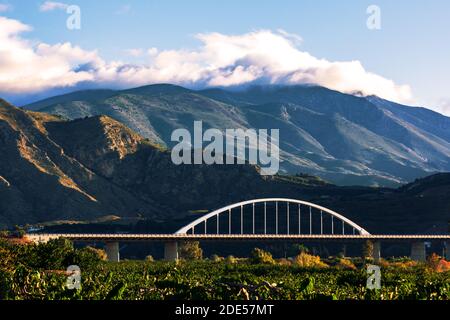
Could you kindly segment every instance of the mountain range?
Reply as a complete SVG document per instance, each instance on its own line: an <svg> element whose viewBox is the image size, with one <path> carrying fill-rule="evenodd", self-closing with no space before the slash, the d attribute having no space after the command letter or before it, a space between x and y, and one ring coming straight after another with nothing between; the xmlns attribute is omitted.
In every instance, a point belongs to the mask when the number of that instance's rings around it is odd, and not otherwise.
<svg viewBox="0 0 450 320"><path fill-rule="evenodd" d="M180 123L189 126L192 120L202 119L218 126L259 127L258 122L269 127L274 123L279 124L285 135L292 143L298 140L305 145L321 137L324 152L345 155L338 147L326 141L332 139L326 129L331 126L330 120L335 118L299 105L284 101L264 104L249 99L276 99L262 96L276 95L281 90L293 91L291 98L286 92L281 95L293 101L298 88L254 88L238 92L211 90L197 92L169 85L143 87L128 91L102 91L101 98L95 90L46 100L21 109L0 99L0 146L3 156L0 160L0 227L10 227L16 224L34 224L52 221L70 223L108 219L143 219L157 225L190 221L200 213L239 201L264 197L286 197L307 200L336 210L372 232L395 233L447 232L450 206L450 174L443 173L416 180L399 188L360 186L338 186L318 177L306 174L261 176L256 165L173 165L166 134ZM363 118L369 116L369 110L384 110L381 114L390 114L389 119L400 118L409 119L409 144L413 133L430 142L429 149L437 143L431 137L441 135L444 141L447 118L423 109L416 109L397 105L374 97L363 98L344 95L318 87L300 87L304 91L321 91L350 101L335 105L339 115L343 114L350 102L355 101L367 107L361 113L358 121L377 127ZM143 135L123 124L134 119L141 124L148 119L152 127L144 127L154 135ZM129 101L129 95L148 98L146 107L129 106L121 108L116 101ZM282 143L286 155L304 151L294 144ZM349 139L342 145L335 139L336 144L347 147L354 157L361 146L350 148ZM77 115L63 114L63 110L81 112L77 105L90 112ZM315 133L312 121L322 117L323 123L315 123L323 129ZM321 154L303 152L318 163ZM428 174L425 169L417 169L411 166L411 172L418 172L417 176ZM343 131L349 137L363 143L361 136ZM290 163L291 157L283 164L290 168L306 169ZM377 141L400 145L392 140L365 141L368 146ZM434 160L435 170L446 163ZM142 111L140 118L132 113L133 108ZM359 110L349 117L356 123ZM100 114L110 110L111 116L94 114L94 110ZM77 97L83 101L63 102ZM193 113L205 115L201 118L193 118ZM395 129L384 130L394 136ZM174 106L169 101L183 101ZM146 112L158 115L151 119ZM426 145L414 142L425 150ZM310 113L309 121L302 118ZM305 156L304 163L312 163ZM392 124L387 119L386 129ZM392 155L391 162L395 163L396 158ZM369 129L360 129L368 134Z"/></svg>
<svg viewBox="0 0 450 320"><path fill-rule="evenodd" d="M222 129L235 128L280 129L281 173L288 174L305 173L317 176L339 185L398 186L418 178L438 172L450 171L450 118L424 108L404 106L374 96L364 97L346 94L316 86L256 86L238 90L222 89L190 90L182 87L166 84L160 84L119 91L109 90L88 90L55 97L24 106L25 109L54 114L70 120L101 115L106 115L122 123L153 143L170 149L174 144L170 138L173 130L180 128L192 129L194 120L202 120L205 127Z"/></svg>
<svg viewBox="0 0 450 320"><path fill-rule="evenodd" d="M31 224L49 221L89 221L108 216L117 216L123 218L146 218L160 221L183 215L188 212L213 207L231 201L238 201L259 193L270 194L274 192L285 193L286 187L278 187L279 183L264 182L275 178L265 178L260 175L257 167L248 165L225 166L221 165L177 166L172 163L169 151L140 136L119 122L106 116L97 116L69 121L44 113L21 110L0 99L0 150L4 156L0 161L0 225ZM310 183L325 184L321 179L312 178Z"/></svg>

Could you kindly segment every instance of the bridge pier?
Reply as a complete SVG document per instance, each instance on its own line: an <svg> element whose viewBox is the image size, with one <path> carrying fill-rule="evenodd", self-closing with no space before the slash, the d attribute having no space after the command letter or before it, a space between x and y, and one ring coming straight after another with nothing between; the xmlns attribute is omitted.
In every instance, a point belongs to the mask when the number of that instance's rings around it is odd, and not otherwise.
<svg viewBox="0 0 450 320"><path fill-rule="evenodd" d="M108 261L113 262L118 262L120 261L119 242L106 242L105 246L105 250L107 255Z"/></svg>
<svg viewBox="0 0 450 320"><path fill-rule="evenodd" d="M381 242L379 241L377 241L373 243L373 248L372 257L375 263L378 263L380 261L381 257Z"/></svg>
<svg viewBox="0 0 450 320"><path fill-rule="evenodd" d="M448 242L444 242L445 248L445 257L447 261L450 261L450 241L446 241Z"/></svg>
<svg viewBox="0 0 450 320"><path fill-rule="evenodd" d="M167 242L165 243L164 252L164 258L166 261L170 261L174 262L178 260L178 242L174 241L170 241L172 242Z"/></svg>
<svg viewBox="0 0 450 320"><path fill-rule="evenodd" d="M426 261L426 250L425 243L423 242L414 242L412 243L411 252L411 259L415 261L423 262Z"/></svg>

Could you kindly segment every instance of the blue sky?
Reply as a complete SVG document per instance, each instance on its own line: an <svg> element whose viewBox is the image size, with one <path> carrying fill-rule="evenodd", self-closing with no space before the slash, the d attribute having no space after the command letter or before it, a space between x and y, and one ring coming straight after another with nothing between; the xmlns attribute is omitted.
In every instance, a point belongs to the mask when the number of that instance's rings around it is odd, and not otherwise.
<svg viewBox="0 0 450 320"><path fill-rule="evenodd" d="M120 60L124 64L147 65L152 64L147 54L150 48L156 48L158 53L170 50L198 53L205 44L217 44L220 39L209 37L201 41L194 35L218 33L225 36L242 36L241 40L245 42L249 33L267 30L280 36L279 29L288 35L291 41L296 35L302 38L301 42L295 41L295 47L301 52L305 52L316 58L315 68L323 58L331 63L359 61L366 72L375 74L392 81L399 86L409 86L412 96L407 98L402 94L397 101L425 105L450 115L450 60L450 2L444 0L414 1L349 0L345 1L302 1L298 0L258 1L207 1L203 0L181 1L170 0L158 1L146 0L110 1L60 1L61 3L78 5L81 10L81 30L67 30L66 25L67 13L63 10L41 11L40 6L46 1L28 0L0 0L0 16L19 21L33 29L11 35L30 42L30 47L43 43L50 46L67 43L86 52L95 51L105 64ZM381 30L369 30L366 25L367 16L366 9L371 3L381 8ZM125 86L133 86L134 82L123 81L123 77L114 76L109 79L96 74L92 81L102 82L102 86L115 86L115 80ZM223 84L218 79L210 83L211 73L204 79L205 69L198 78L168 78L179 79L180 84L206 83ZM55 88L44 86L36 89L21 88L11 96L52 92ZM75 80L62 85L66 89L74 88L87 81ZM98 58L75 58L79 65ZM145 79L146 73L140 73L136 85ZM165 65L157 68L157 72L168 73ZM386 86L380 85L377 94ZM213 59L208 65L218 64ZM390 92L385 98L394 97ZM165 78L157 77L149 82ZM371 88L370 83L363 88ZM235 41L227 38L223 41ZM344 88L353 88L350 84ZM181 59L179 54L174 59Z"/></svg>

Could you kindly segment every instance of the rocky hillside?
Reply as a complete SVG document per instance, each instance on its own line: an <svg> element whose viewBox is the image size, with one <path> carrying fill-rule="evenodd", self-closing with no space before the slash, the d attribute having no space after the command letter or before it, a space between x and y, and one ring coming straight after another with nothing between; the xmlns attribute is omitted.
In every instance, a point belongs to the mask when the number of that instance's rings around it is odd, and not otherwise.
<svg viewBox="0 0 450 320"><path fill-rule="evenodd" d="M29 223L62 219L69 220L90 219L104 215L120 213L121 216L132 216L141 211L150 216L156 215L159 211L157 206L152 207L146 202L123 189L113 184L104 176L98 174L72 155L56 142L47 127L53 127L63 124L60 119L53 116L20 110L1 100L0 105L0 149L3 155L0 164L0 224ZM97 145L92 149L85 151L92 154L106 152L118 147L109 141L105 141L103 145ZM118 141L126 135L117 134L115 144L127 145L128 140ZM106 127L99 122L97 128L92 128L93 132L97 131L106 132ZM81 132L73 133L73 137L80 137ZM84 133L90 135L88 131Z"/></svg>
<svg viewBox="0 0 450 320"><path fill-rule="evenodd" d="M236 166L177 166L173 165L168 151L144 138L108 116L99 116L71 121L64 121L57 117L47 114L21 110L2 100L0 104L0 149L3 155L0 164L0 225L9 225L60 220L91 220L106 216L133 217L142 216L153 219L165 219L194 210L207 208L233 200L240 200L259 190L264 179L260 176L256 167L246 165Z"/></svg>

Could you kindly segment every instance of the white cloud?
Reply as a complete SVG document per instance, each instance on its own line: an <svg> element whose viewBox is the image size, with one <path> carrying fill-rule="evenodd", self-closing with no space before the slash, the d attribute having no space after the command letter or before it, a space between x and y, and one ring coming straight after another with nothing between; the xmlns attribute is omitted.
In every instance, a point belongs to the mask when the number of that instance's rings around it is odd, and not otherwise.
<svg viewBox="0 0 450 320"><path fill-rule="evenodd" d="M0 13L5 12L12 10L12 6L8 4L6 4L0 3Z"/></svg>
<svg viewBox="0 0 450 320"><path fill-rule="evenodd" d="M82 81L95 80L94 74L82 70L76 71L77 66L88 63L95 63L99 61L96 52L89 52L68 43L62 44L50 45L43 43L36 45L20 37L21 33L31 30L31 27L16 20L0 17L0 92L7 93L28 93L37 92L57 87L73 86Z"/></svg>
<svg viewBox="0 0 450 320"><path fill-rule="evenodd" d="M289 33L286 31L282 29L278 29L277 32L281 35L288 39L290 39L293 43L297 45L301 45L303 42L303 38L300 36L296 34Z"/></svg>
<svg viewBox="0 0 450 320"><path fill-rule="evenodd" d="M450 100L449 98L447 99L440 99L438 103L436 105L438 106L434 108L435 110L445 115L450 116Z"/></svg>
<svg viewBox="0 0 450 320"><path fill-rule="evenodd" d="M146 56L153 57L157 55L159 51L157 48L141 49L143 48L131 48L133 49L128 49L124 50L125 53L130 56L135 57L141 57Z"/></svg>
<svg viewBox="0 0 450 320"><path fill-rule="evenodd" d="M149 48L147 51L147 54L150 56L154 56L158 54L159 50L157 48L151 47L153 48Z"/></svg>
<svg viewBox="0 0 450 320"><path fill-rule="evenodd" d="M119 61L106 61L100 57L96 51L87 51L69 43L49 44L42 43L34 46L22 37L22 33L31 28L18 21L0 17L0 92L30 93L58 87L72 86L88 80L105 86L126 87L165 82L189 86L227 86L248 84L253 82L272 84L296 84L313 83L337 90L351 93L357 91L367 95L374 94L386 99L404 103L410 101L412 96L409 86L397 84L391 80L367 71L359 61L331 61L317 58L299 49L297 45L301 38L282 31L275 32L262 30L240 35L226 35L218 33L197 34L197 39L202 43L199 47L191 50L183 49L176 50L140 49L129 49L128 53L135 56L140 55L149 60L144 64L129 64Z"/></svg>
<svg viewBox="0 0 450 320"><path fill-rule="evenodd" d="M44 3L40 5L40 11L45 12L56 10L65 10L67 9L69 5L64 3L51 1L45 1Z"/></svg>
<svg viewBox="0 0 450 320"><path fill-rule="evenodd" d="M129 55L135 57L139 57L143 55L144 51L143 49L138 48L134 48L132 49L126 49L125 52L128 56Z"/></svg>

